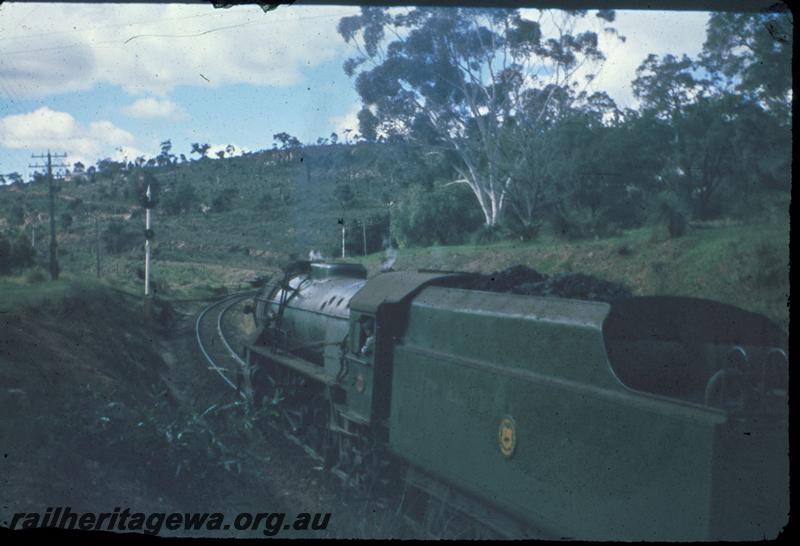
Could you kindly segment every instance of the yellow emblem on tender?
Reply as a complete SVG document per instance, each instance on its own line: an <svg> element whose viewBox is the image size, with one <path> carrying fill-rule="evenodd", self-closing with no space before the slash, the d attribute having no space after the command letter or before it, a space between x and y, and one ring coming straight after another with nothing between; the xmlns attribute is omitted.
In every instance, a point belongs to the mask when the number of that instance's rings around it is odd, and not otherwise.
<svg viewBox="0 0 800 546"><path fill-rule="evenodd" d="M516 445L516 428L513 418L506 416L500 422L498 433L498 442L501 453L506 457L510 457L513 455Z"/></svg>

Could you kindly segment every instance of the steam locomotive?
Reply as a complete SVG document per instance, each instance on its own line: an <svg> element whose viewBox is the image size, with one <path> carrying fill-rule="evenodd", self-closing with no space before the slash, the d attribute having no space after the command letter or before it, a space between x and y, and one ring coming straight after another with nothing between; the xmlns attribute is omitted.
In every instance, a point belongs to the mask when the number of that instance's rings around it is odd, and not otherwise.
<svg viewBox="0 0 800 546"><path fill-rule="evenodd" d="M684 297L629 297L607 302L528 296L469 289L472 274L431 271L381 273L367 280L366 270L358 264L301 262L265 284L253 307L258 332L245 348L249 383L261 403L275 405L287 421L291 436L346 481L357 486L392 471L402 472L403 485L431 503L435 501L500 536L622 540L659 540L756 539L776 537L787 523L789 510L787 334L765 317L717 302Z"/></svg>

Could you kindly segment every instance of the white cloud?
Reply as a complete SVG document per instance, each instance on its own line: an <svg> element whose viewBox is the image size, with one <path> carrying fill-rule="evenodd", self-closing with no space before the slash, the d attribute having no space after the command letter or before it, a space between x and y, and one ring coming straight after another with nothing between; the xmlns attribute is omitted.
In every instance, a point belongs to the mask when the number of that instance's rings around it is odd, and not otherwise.
<svg viewBox="0 0 800 546"><path fill-rule="evenodd" d="M212 158L217 158L216 154L220 151L225 151L225 157L233 157L240 156L245 153L250 151L249 149L233 144L234 150L232 154L227 153L227 147L232 144L212 144L209 149L208 156Z"/></svg>
<svg viewBox="0 0 800 546"><path fill-rule="evenodd" d="M85 125L77 122L73 116L65 112L54 111L47 107L41 107L36 110L25 114L10 115L0 119L0 147L39 152L46 149L67 153L70 164L78 160L87 165L93 163L98 157L108 156L120 159L125 153L142 155L134 146L135 139L132 134L105 120L93 121Z"/></svg>
<svg viewBox="0 0 800 546"><path fill-rule="evenodd" d="M359 125L357 115L362 106L357 103L345 114L340 116L332 116L327 119L333 126L335 131L341 140L344 140L344 133L346 129L351 129L350 137L359 132Z"/></svg>
<svg viewBox="0 0 800 546"><path fill-rule="evenodd" d="M185 119L187 116L185 111L171 100L167 99L160 99L152 97L137 99L137 100L123 109L125 114L131 117L148 119L157 118L161 118L173 120Z"/></svg>
<svg viewBox="0 0 800 546"><path fill-rule="evenodd" d="M623 43L611 34L603 34L599 36L599 45L607 58L592 85L593 90L604 90L622 107L635 107L637 103L632 91L631 82L636 78L636 70L650 53L661 56L670 53L680 58L684 53L691 57L695 57L701 52L706 36L705 31L710 14L703 12L659 12L626 10L617 12L617 19L609 25L617 29L626 39Z"/></svg>
<svg viewBox="0 0 800 546"><path fill-rule="evenodd" d="M598 46L607 59L598 65L589 64L576 72L574 79L578 84L578 88L588 92L606 91L620 107L635 107L638 103L633 95L631 83L636 78L636 70L649 54L664 55L670 53L678 57L684 54L694 57L699 54L706 37L706 30L709 14L705 12L636 10L616 10L616 20L610 23L596 17L596 11L590 10L585 17L576 19L572 32L595 31L598 35ZM548 14L541 18L542 29L547 38L556 32L556 23L562 24L561 14L557 13L552 17ZM526 18L539 20L539 10L525 9L521 11ZM626 39L620 40L617 34L603 31L609 26ZM595 75L590 84L584 77L588 75Z"/></svg>
<svg viewBox="0 0 800 546"><path fill-rule="evenodd" d="M336 24L341 16L358 12L356 7L283 6L266 14L258 6L238 6L223 11L207 5L57 4L41 5L36 17L25 19L25 28L16 24L31 8L31 4L8 4L0 18L0 79L4 84L0 91L12 97L40 97L89 88L104 83L119 85L131 93L164 96L177 86L246 83L268 86L292 85L303 79L305 71L336 57L348 48L336 31Z"/></svg>

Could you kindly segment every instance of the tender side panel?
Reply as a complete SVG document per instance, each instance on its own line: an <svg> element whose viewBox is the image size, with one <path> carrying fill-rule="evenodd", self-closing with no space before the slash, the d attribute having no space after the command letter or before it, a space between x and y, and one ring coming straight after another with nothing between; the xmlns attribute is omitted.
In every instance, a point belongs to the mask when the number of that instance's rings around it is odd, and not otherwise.
<svg viewBox="0 0 800 546"><path fill-rule="evenodd" d="M698 539L709 535L714 428L724 420L720 412L635 394L603 375L610 374L603 350L598 306L579 310L580 301L568 303L579 313L564 321L557 312L524 313L513 306L520 296L508 296L505 316L499 309L503 295L494 295L490 305L485 293L449 294L460 302L456 307L441 288L428 288L411 306L408 332L396 350L391 415L390 449L422 469L517 515L552 535L589 539ZM513 423L514 448L509 457L501 450L504 417Z"/></svg>
<svg viewBox="0 0 800 546"><path fill-rule="evenodd" d="M789 521L789 450L788 423L784 421L777 422L757 417L738 419L728 427L719 429L715 450L716 456L713 479L713 506L712 523L713 535L721 540L760 540L776 538Z"/></svg>

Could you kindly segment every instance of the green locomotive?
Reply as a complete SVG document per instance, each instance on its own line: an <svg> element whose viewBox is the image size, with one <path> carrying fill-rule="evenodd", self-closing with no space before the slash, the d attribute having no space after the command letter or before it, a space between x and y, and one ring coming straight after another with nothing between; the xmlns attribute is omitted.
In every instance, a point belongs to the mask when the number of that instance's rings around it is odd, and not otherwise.
<svg viewBox="0 0 800 546"><path fill-rule="evenodd" d="M401 464L405 484L502 536L621 540L665 540L756 539L776 537L788 520L788 365L785 333L764 317L721 303L689 298L633 297L607 303L468 290L470 274L442 272L386 272L367 280L361 265L304 262L264 287L254 306L259 333L245 349L253 381L264 402L279 405L294 438L348 482L359 485Z"/></svg>

